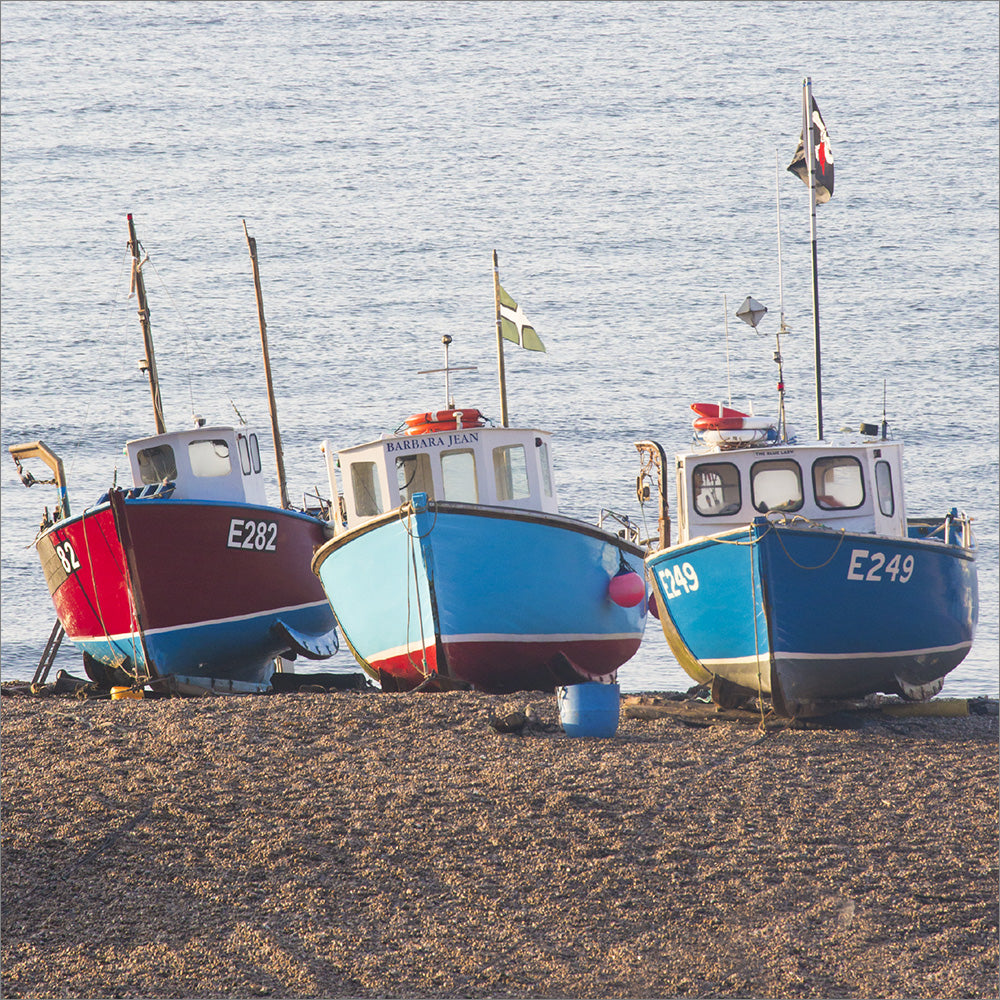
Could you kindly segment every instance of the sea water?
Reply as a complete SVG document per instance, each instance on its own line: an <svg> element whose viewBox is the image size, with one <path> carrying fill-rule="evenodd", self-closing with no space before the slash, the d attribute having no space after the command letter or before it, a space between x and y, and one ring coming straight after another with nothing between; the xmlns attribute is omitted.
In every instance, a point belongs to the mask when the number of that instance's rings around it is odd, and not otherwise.
<svg viewBox="0 0 1000 1000"><path fill-rule="evenodd" d="M291 496L328 491L320 442L343 448L395 428L406 415L446 405L443 366L442 335L452 335L451 358L455 403L499 416L491 255L498 250L501 281L537 329L548 353L506 349L510 421L551 430L562 510L593 521L604 508L644 520L635 495L636 441L654 438L670 453L690 443L691 401L723 401L775 412L774 337L782 306L791 332L782 341L788 419L808 437L816 430L807 188L786 170L800 133L802 78L810 75L836 157L836 194L817 210L824 427L828 433L887 418L892 435L905 441L909 513L942 515L955 506L976 518L981 611L974 650L946 682L945 695L998 694L998 9L995 3L13 3L2 3L2 446L41 438L66 461L71 502L78 511L127 474L122 442L154 432L134 300L127 301L126 213L132 212L150 261L145 271L168 427L245 419L266 435L269 422L244 221L256 240ZM2 679L30 678L55 618L31 541L52 487L23 488L9 460L2 473ZM685 689L692 683L675 662L654 619L638 655L619 672L622 690ZM756 333L733 315L748 294L769 308ZM80 656L65 645L54 665L81 674ZM357 669L345 650L337 668Z"/></svg>

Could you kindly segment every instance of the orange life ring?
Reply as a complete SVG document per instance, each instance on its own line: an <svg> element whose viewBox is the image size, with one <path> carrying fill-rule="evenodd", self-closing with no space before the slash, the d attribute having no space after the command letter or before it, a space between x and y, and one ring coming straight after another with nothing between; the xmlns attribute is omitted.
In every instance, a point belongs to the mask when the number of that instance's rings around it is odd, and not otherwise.
<svg viewBox="0 0 1000 1000"><path fill-rule="evenodd" d="M743 428L744 417L742 416L702 416L695 419L693 423L695 429L700 431L709 430L738 430Z"/></svg>
<svg viewBox="0 0 1000 1000"><path fill-rule="evenodd" d="M748 414L717 403L691 403L691 409L700 417L721 418L738 417L746 417Z"/></svg>
<svg viewBox="0 0 1000 1000"><path fill-rule="evenodd" d="M425 412L406 419L406 429L404 433L408 435L452 431L472 427L479 427L484 425L484 416L477 408Z"/></svg>

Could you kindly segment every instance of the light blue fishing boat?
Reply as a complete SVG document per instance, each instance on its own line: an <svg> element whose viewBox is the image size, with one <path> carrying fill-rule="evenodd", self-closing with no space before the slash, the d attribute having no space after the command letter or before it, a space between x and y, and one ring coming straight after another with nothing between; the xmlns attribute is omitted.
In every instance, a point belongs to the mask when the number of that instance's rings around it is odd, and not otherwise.
<svg viewBox="0 0 1000 1000"><path fill-rule="evenodd" d="M817 434L814 442L797 443L785 421L780 335L786 332L783 311L774 356L779 365L778 416L771 421L716 404L695 403L695 446L675 457L677 538L671 541L664 450L653 440L636 444L642 457L640 500L659 496L659 535L645 559L664 633L677 661L698 682L710 686L716 703L731 706L751 698L769 699L777 713L789 716L820 714L836 704L883 692L918 700L932 697L971 649L979 611L972 519L954 509L935 517L909 517L904 503L903 443L889 439L884 409L881 425L862 423L859 435L833 440L823 434L817 298L814 285ZM823 147L828 199L833 187L829 142L807 80L803 93L805 162L818 170L814 144ZM755 328L767 310L750 297L736 314ZM809 169L813 216L815 226L816 178Z"/></svg>
<svg viewBox="0 0 1000 1000"><path fill-rule="evenodd" d="M455 407L450 388L448 357L449 336L445 336L446 408L411 416L391 434L336 453L325 443L331 489L343 514L330 525L331 538L316 553L312 563L336 614L342 634L363 669L388 690L469 688L491 692L545 690L586 681L614 682L617 669L639 649L647 615L648 592L644 582L644 550L632 539L560 514L548 431L508 426L503 375L503 338L541 349L540 341L496 280L498 349L501 375L501 419L494 424L477 409Z"/></svg>

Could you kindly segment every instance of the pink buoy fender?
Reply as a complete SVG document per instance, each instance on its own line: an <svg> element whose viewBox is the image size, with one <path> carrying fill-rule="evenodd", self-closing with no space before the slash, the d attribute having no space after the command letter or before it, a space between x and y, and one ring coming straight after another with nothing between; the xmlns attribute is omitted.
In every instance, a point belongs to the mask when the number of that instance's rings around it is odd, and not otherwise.
<svg viewBox="0 0 1000 1000"><path fill-rule="evenodd" d="M610 580L608 591L608 596L613 602L621 607L634 607L643 601L646 596L645 583L640 575L631 570L623 570Z"/></svg>

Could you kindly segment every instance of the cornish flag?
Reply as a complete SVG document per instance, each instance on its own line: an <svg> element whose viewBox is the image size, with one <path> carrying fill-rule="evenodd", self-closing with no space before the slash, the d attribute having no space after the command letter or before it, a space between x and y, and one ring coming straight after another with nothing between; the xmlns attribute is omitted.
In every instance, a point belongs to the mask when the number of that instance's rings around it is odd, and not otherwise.
<svg viewBox="0 0 1000 1000"><path fill-rule="evenodd" d="M526 317L518 305L500 285L499 291L500 297L501 331L503 338L518 344L524 348L529 350L545 352L545 348L533 327L527 323Z"/></svg>
<svg viewBox="0 0 1000 1000"><path fill-rule="evenodd" d="M826 127L815 100L812 98L812 125L815 156L814 170L816 179L816 203L825 203L832 197L834 189L834 159ZM801 135L792 161L787 168L808 185L809 181L804 141L805 136Z"/></svg>

